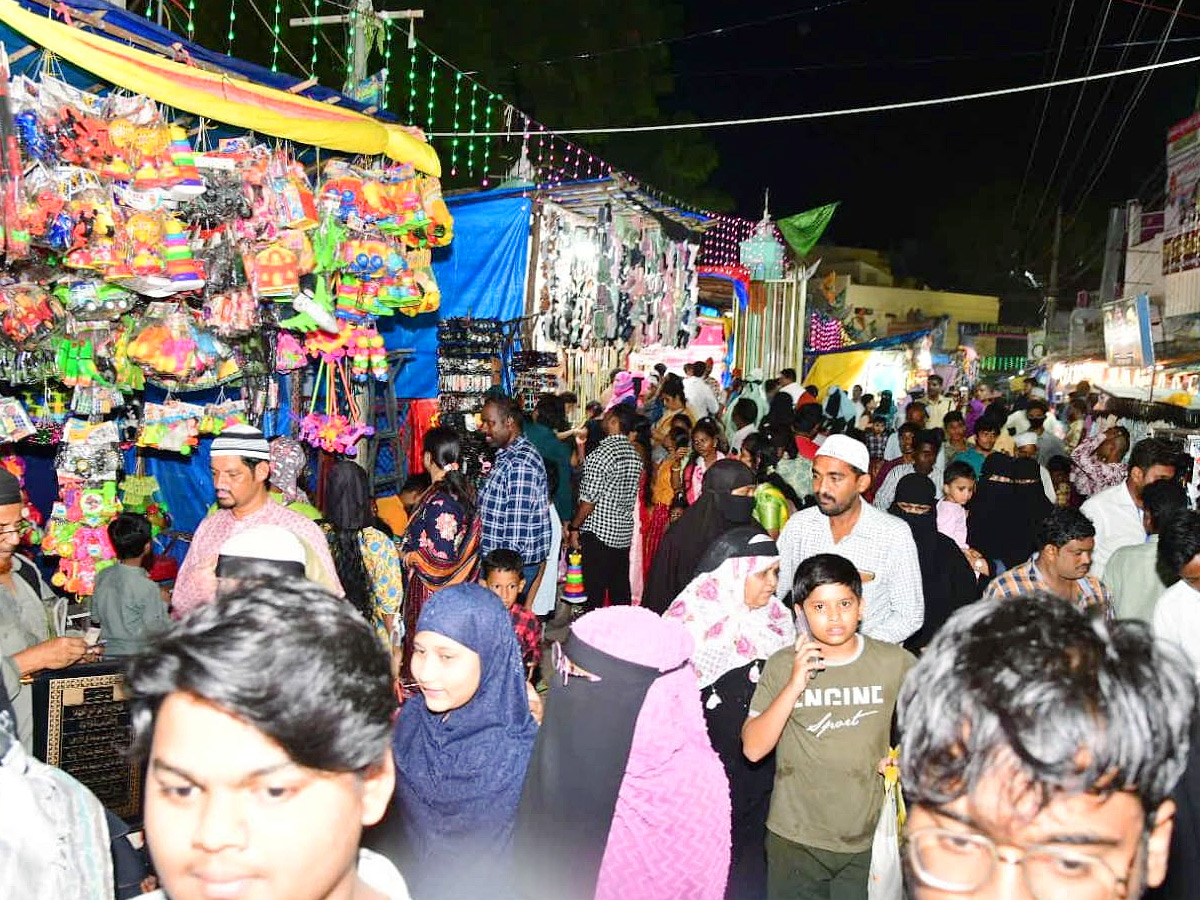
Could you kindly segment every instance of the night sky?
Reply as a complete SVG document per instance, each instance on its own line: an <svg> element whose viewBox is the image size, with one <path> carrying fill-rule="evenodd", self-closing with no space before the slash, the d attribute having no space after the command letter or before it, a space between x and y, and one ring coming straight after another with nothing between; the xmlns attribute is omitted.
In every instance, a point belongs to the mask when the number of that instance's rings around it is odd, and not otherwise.
<svg viewBox="0 0 1200 900"><path fill-rule="evenodd" d="M1127 49L1122 68L1150 61L1171 14L1117 0L853 0L847 4L717 36L672 44L676 104L702 118L766 115L924 98L1048 80L1069 5L1074 7L1062 57L1060 77L1085 73L1099 22L1108 14L1099 43L1151 42ZM741 214L758 215L763 189L770 187L772 211L777 217L835 199L844 203L829 232L835 242L888 249L929 238L929 220L983 193L979 215L1010 217L1033 141L1044 92L929 109L885 113L841 119L714 130L722 161L713 185L731 193ZM1040 218L1048 220L1060 190L1068 212L1076 206L1139 80L1135 76L1119 79L1102 105L1107 81L1087 85L1069 138L1066 126L1081 89L1072 87L1054 90L1016 228L1027 229L1060 149L1060 169ZM1154 74L1122 133L1112 159L1087 200L1098 208L1130 198L1150 178L1142 197L1150 202L1160 197L1166 127L1191 113L1200 83L1200 64ZM691 0L686 4L688 32L763 18L813 6L820 0L766 0L753 4L733 4L720 0ZM1177 19L1162 59L1200 55L1200 17ZM1101 47L1093 71L1117 69L1123 49ZM1082 139L1099 107L1101 114L1086 145ZM1176 0L1151 0L1173 9Z"/></svg>

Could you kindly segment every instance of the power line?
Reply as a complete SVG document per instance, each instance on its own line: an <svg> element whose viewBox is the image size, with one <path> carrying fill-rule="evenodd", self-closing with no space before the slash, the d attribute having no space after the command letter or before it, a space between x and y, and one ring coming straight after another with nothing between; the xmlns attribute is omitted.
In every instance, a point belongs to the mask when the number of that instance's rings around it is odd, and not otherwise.
<svg viewBox="0 0 1200 900"><path fill-rule="evenodd" d="M1034 84L911 101L904 101L832 110L696 122L616 127L597 127L554 129L549 132L557 136L569 135L617 134L696 130L701 129L778 123L843 117L873 113L938 106L1028 93L1189 65L1200 62L1200 56L1190 56L1178 59ZM523 130L428 132L427 136L433 138L471 137L521 137Z"/></svg>
<svg viewBox="0 0 1200 900"><path fill-rule="evenodd" d="M1014 205L1010 225L1015 223L1033 165L1048 111L1051 96L1048 91L1044 98L1038 122L1022 178L1016 201ZM1053 68L1051 72L1051 80L1057 78L1058 72L1070 26L1075 0L1071 0L1062 34L1060 38ZM1061 0L1056 8L1055 25L1057 25L1058 15L1061 10Z"/></svg>
<svg viewBox="0 0 1200 900"><path fill-rule="evenodd" d="M546 66L575 61L597 59L623 53L670 45L704 38L724 36L733 32L795 18L807 14L857 3L865 0L831 0L810 7L725 26L718 27L670 38L660 39L622 47L609 48L605 50L586 52L545 60L511 63L510 69L537 66Z"/></svg>
<svg viewBox="0 0 1200 900"><path fill-rule="evenodd" d="M1103 159L1095 171L1094 176L1085 188L1083 193L1075 208L1075 216L1082 210L1088 198L1097 185L1103 173L1111 161L1120 137L1150 81L1150 75L1154 70L1149 68L1137 88L1117 127L1110 137ZM1175 24L1179 10L1182 6L1184 0L1179 0L1174 13L1165 27L1162 38L1164 42L1169 35ZM1161 43L1156 53L1155 64L1161 57L1166 43Z"/></svg>

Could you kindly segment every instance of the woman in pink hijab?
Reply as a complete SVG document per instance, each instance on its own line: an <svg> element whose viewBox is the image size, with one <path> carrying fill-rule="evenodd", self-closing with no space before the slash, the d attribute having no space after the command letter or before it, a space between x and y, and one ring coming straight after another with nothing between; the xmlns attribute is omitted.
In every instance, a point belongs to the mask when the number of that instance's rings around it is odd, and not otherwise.
<svg viewBox="0 0 1200 900"><path fill-rule="evenodd" d="M694 642L682 626L637 607L610 607L589 613L573 624L565 642L556 649L557 669L518 810L516 848L522 879L520 897L532 900L718 900L724 895L730 858L730 803L727 777L708 737L694 670L689 664Z"/></svg>

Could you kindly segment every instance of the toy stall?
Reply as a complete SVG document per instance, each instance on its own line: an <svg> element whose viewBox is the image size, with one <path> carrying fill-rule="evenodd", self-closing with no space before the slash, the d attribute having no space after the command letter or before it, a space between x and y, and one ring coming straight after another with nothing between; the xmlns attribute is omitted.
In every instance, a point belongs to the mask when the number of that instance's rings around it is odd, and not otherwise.
<svg viewBox="0 0 1200 900"><path fill-rule="evenodd" d="M113 560L104 525L123 508L147 513L159 534L192 531L212 501L205 438L241 420L302 442L308 452L354 456L368 443L376 424L364 396L394 391L400 350L411 346L411 323L438 309L441 298L431 254L450 243L454 220L441 196L438 159L419 133L366 115L352 100L336 106L280 87L282 77L243 63L225 73L165 58L84 29L63 9L55 18L32 14L11 0L0 0L0 39L8 53L0 63L0 423L7 464L25 480L30 524L22 538L54 560L53 585L80 598L90 595L96 573ZM174 38L176 57L207 52L157 28L165 49ZM143 35L156 28L131 15Z"/></svg>

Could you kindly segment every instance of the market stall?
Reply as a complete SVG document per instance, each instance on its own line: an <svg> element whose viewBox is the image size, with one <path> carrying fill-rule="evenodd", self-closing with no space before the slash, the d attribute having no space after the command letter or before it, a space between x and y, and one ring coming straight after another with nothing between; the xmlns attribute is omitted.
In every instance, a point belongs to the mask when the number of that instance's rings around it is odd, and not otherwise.
<svg viewBox="0 0 1200 900"><path fill-rule="evenodd" d="M242 420L258 424L270 435L290 435L323 453L356 456L377 426L367 384L392 393L403 349L413 343L413 329L394 326L437 310L442 299L431 255L451 242L454 221L441 195L437 157L418 133L366 115L353 103L333 104L253 81L254 67L218 72L110 39L117 12L92 0L86 8L105 12L102 22L56 4L54 16L34 15L12 0L0 0L0 40L25 70L13 77L0 65L0 379L4 382L0 436L46 517L44 530L30 529L23 537L59 559L54 585L84 596L113 554L103 527L122 508L148 512L157 528L190 531L205 513L211 493L204 438ZM189 45L179 40L169 55L187 57ZM135 43L154 45L144 31Z"/></svg>

